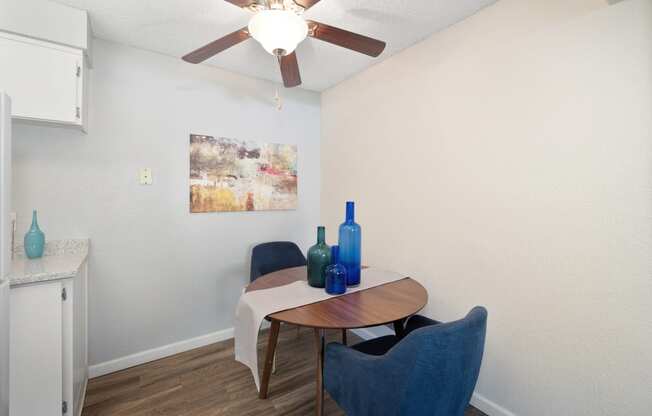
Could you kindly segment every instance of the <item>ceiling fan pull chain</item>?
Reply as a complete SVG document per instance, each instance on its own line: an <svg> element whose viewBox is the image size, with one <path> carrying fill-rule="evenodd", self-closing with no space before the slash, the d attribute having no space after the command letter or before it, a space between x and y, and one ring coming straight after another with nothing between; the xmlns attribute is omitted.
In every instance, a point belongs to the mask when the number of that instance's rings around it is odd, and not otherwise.
<svg viewBox="0 0 652 416"><path fill-rule="evenodd" d="M280 111L282 110L283 105L281 96L279 95L279 91L277 87L275 90L275 95L273 99L274 99L275 105L277 110Z"/></svg>

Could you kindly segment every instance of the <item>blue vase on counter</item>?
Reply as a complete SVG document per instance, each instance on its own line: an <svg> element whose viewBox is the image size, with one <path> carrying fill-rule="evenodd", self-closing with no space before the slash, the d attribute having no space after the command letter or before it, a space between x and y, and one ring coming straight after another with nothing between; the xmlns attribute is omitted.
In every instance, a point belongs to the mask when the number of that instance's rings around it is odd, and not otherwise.
<svg viewBox="0 0 652 416"><path fill-rule="evenodd" d="M335 295L345 294L347 286L346 269L339 261L339 245L335 245L331 247L331 264L326 268L325 275L325 289L328 294Z"/></svg>
<svg viewBox="0 0 652 416"><path fill-rule="evenodd" d="M355 206L353 201L347 201L346 206L346 221L339 226L339 254L340 262L346 269L348 286L355 286L360 284L361 266L361 228L354 220L354 210Z"/></svg>
<svg viewBox="0 0 652 416"><path fill-rule="evenodd" d="M39 258L43 256L45 241L45 235L40 229L38 225L37 216L37 211L34 209L33 214L31 227L25 235L24 240L24 247L26 255L29 259Z"/></svg>

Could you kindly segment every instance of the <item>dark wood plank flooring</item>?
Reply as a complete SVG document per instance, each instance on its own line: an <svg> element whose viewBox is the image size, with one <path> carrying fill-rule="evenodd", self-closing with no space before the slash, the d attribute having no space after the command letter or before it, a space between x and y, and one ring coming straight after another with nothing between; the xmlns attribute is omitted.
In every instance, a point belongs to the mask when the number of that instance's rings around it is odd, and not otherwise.
<svg viewBox="0 0 652 416"><path fill-rule="evenodd" d="M268 400L259 400L250 370L233 359L233 340L224 341L108 375L90 380L82 416L110 415L115 416L158 416L167 415L190 416L314 415L315 391L315 349L312 330L302 329L297 336L296 327L283 326L279 338L277 372L271 379ZM325 416L345 415L326 393ZM266 333L259 337L259 362L263 362ZM326 338L330 341L340 340L339 331L329 331ZM484 416L482 412L470 407L464 416ZM349 334L349 342L354 343L360 341L355 335Z"/></svg>

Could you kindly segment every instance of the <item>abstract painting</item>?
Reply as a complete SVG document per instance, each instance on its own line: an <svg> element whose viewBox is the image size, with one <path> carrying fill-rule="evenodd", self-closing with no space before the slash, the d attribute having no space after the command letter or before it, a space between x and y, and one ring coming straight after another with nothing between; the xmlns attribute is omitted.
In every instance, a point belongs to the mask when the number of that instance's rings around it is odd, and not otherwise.
<svg viewBox="0 0 652 416"><path fill-rule="evenodd" d="M243 141L234 139L190 134L190 213L237 211L279 210L297 209L297 149L295 145L262 143L251 141Z"/></svg>

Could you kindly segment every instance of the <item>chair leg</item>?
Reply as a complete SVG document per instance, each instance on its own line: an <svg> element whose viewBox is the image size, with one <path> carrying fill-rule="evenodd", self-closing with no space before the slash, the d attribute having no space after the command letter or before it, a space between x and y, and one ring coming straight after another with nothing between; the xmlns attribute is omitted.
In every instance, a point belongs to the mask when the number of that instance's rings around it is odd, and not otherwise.
<svg viewBox="0 0 652 416"><path fill-rule="evenodd" d="M346 346L347 344L347 331L346 329L342 329L342 344Z"/></svg>
<svg viewBox="0 0 652 416"><path fill-rule="evenodd" d="M394 322L393 324L396 336L400 339L402 339L405 335L405 333L404 320L402 319Z"/></svg>

